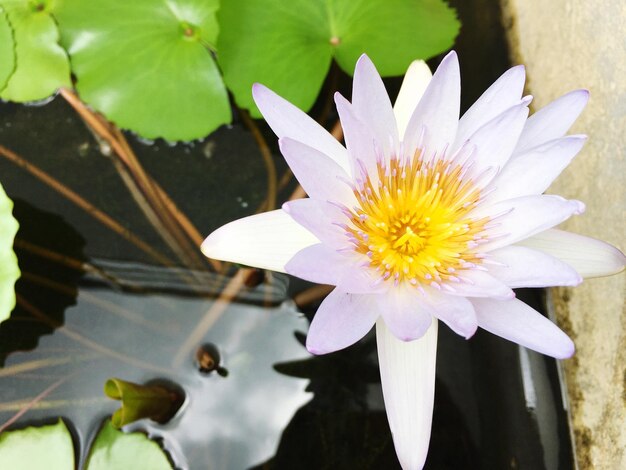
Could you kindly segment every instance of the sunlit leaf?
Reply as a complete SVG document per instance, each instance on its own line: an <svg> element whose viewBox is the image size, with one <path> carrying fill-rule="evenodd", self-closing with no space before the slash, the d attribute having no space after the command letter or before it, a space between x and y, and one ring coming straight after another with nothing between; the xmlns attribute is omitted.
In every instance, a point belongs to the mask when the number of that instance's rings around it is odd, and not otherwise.
<svg viewBox="0 0 626 470"><path fill-rule="evenodd" d="M253 82L261 82L301 108L308 110L316 99L333 57L344 71L351 75L357 59L364 52L370 56L383 76L402 75L412 60L429 58L450 48L459 29L459 24L452 9L440 0L294 0L287 2L280 0L230 0L223 3L218 13L221 29L218 45L218 58L227 85L232 90L239 105L250 110L255 117L261 117L252 100L250 89Z"/></svg>
<svg viewBox="0 0 626 470"><path fill-rule="evenodd" d="M13 203L8 197L0 184L0 322L9 317L11 312L15 306L16 299L14 286L20 274L16 256L13 250L13 242L18 229L18 223L13 216L12 211L13 207Z"/></svg>
<svg viewBox="0 0 626 470"><path fill-rule="evenodd" d="M30 427L20 430L3 432L0 436L0 469L36 470L74 470L74 453L71 435L63 421L59 420L57 424L38 427Z"/></svg>
<svg viewBox="0 0 626 470"><path fill-rule="evenodd" d="M0 6L4 7L11 27L15 44L15 52L16 68L0 94L0 98L12 101L25 102L45 99L54 93L58 88L70 85L70 70L67 55L58 43L59 33L55 22L48 12L47 0L34 1L30 0L0 0Z"/></svg>
<svg viewBox="0 0 626 470"><path fill-rule="evenodd" d="M68 50L81 99L103 113L120 127L130 129L147 138L163 137L170 140L191 140L205 136L221 125L230 122L231 116L227 93L210 50L216 42L218 28L215 15L219 0L173 0L169 1L139 0L121 2L117 0L86 1L82 0L57 0L54 12L60 26L63 44Z"/></svg>
<svg viewBox="0 0 626 470"><path fill-rule="evenodd" d="M141 433L125 433L114 428L108 419L98 434L91 448L86 467L87 470L126 470L130 469L171 470L172 467L166 456L156 442L152 441L145 435Z"/></svg>
<svg viewBox="0 0 626 470"><path fill-rule="evenodd" d="M13 33L6 14L0 5L0 91L3 90L9 78L14 71L15 67L15 46L13 38Z"/></svg>

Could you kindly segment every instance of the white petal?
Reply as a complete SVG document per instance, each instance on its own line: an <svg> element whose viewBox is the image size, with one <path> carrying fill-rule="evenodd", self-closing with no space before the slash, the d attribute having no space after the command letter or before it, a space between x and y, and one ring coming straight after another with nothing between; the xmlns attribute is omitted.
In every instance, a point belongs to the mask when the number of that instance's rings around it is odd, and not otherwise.
<svg viewBox="0 0 626 470"><path fill-rule="evenodd" d="M376 323L377 344L381 379L386 411L397 455L403 470L414 470L423 468L427 455L431 430L434 397L437 339L438 322L434 320L424 336L418 340L406 342L397 339L380 318Z"/></svg>
<svg viewBox="0 0 626 470"><path fill-rule="evenodd" d="M339 226L347 221L347 218L341 210L336 206L327 202L320 201L308 198L288 201L282 206L283 210L291 216L294 220L316 236L319 240L337 249L342 248L348 245L348 241L345 230Z"/></svg>
<svg viewBox="0 0 626 470"><path fill-rule="evenodd" d="M422 130L425 126L426 132L424 146L430 154L435 152L440 156L445 149L453 144L458 124L460 104L460 75L458 59L456 54L453 50L442 61L433 76L408 123L404 140L404 151L411 155L417 148Z"/></svg>
<svg viewBox="0 0 626 470"><path fill-rule="evenodd" d="M350 168L348 156L345 148L330 134L312 118L292 104L261 84L253 84L252 92L255 102L269 125L279 138L286 137L299 141L317 150L331 158L349 174Z"/></svg>
<svg viewBox="0 0 626 470"><path fill-rule="evenodd" d="M315 283L334 285L338 287L340 291L355 294L368 294L386 292L387 286L376 283L377 279L371 275L369 270L360 265L357 255L337 251L324 244L317 244L305 248L295 254L285 266L285 271L290 274Z"/></svg>
<svg viewBox="0 0 626 470"><path fill-rule="evenodd" d="M341 269L346 263L341 254L324 244L319 243L305 248L296 253L285 265L285 271L289 274L314 283L333 285L337 285Z"/></svg>
<svg viewBox="0 0 626 470"><path fill-rule="evenodd" d="M572 286L582 283L582 277L568 264L542 252L525 247L512 245L489 252L489 259L502 265L489 265L489 273L496 278L512 288L525 287Z"/></svg>
<svg viewBox="0 0 626 470"><path fill-rule="evenodd" d="M586 90L576 90L560 97L535 113L529 118L520 137L518 145L515 153L518 154L551 140L564 136L580 114L584 108L589 98L589 92Z"/></svg>
<svg viewBox="0 0 626 470"><path fill-rule="evenodd" d="M500 114L478 129L468 140L469 144L475 146L475 153L473 159L473 163L469 175L476 177L489 168L496 169L501 169L509 159L515 147L529 112L526 101L512 107Z"/></svg>
<svg viewBox="0 0 626 470"><path fill-rule="evenodd" d="M550 356L560 359L571 357L574 352L574 345L570 338L553 323L548 319L524 303L516 299L505 301L497 301L485 299L470 299L474 306L480 327L492 333L531 349Z"/></svg>
<svg viewBox="0 0 626 470"><path fill-rule="evenodd" d="M201 247L202 251L207 257L285 273L284 266L299 250L320 242L314 235L292 219L287 213L280 209L233 221L219 228L208 236L204 241Z"/></svg>
<svg viewBox="0 0 626 470"><path fill-rule="evenodd" d="M428 302L431 306L433 315L437 318L442 321L456 333L467 339L473 336L477 328L477 321L472 304L467 299L463 297L447 295L429 287L427 296Z"/></svg>
<svg viewBox="0 0 626 470"><path fill-rule="evenodd" d="M455 145L452 150L458 149L472 134L489 121L498 115L519 102L523 91L525 78L525 70L523 65L519 65L511 68L499 77L463 115L459 122Z"/></svg>
<svg viewBox="0 0 626 470"><path fill-rule="evenodd" d="M373 135L386 155L394 154L398 147L398 131L395 118L389 97L382 80L371 60L364 53L357 62L354 75L352 98L352 102L355 113L373 130Z"/></svg>
<svg viewBox="0 0 626 470"><path fill-rule="evenodd" d="M411 63L405 75L393 109L396 118L400 140L403 139L408 123L432 77L432 73L426 63L421 60L416 60Z"/></svg>
<svg viewBox="0 0 626 470"><path fill-rule="evenodd" d="M335 289L323 301L313 319L307 336L306 347L313 354L324 354L340 350L353 344L369 332L379 315L376 309L376 303L373 295L360 295L348 294Z"/></svg>
<svg viewBox="0 0 626 470"><path fill-rule="evenodd" d="M373 133L369 126L357 116L351 104L339 93L334 93L335 101L344 134L344 137L353 167L352 173L355 177L361 174L360 168L356 161L359 160L364 164L368 174L372 176L376 176L376 167L377 159L375 150L377 144L380 149L380 143L376 141Z"/></svg>
<svg viewBox="0 0 626 470"><path fill-rule="evenodd" d="M626 256L619 250L610 244L596 239L565 231L554 229L543 231L516 244L542 251L563 261L574 268L582 277L587 278L612 275L623 271L626 264Z"/></svg>
<svg viewBox="0 0 626 470"><path fill-rule="evenodd" d="M353 191L346 183L349 179L348 174L333 160L314 148L289 138L281 138L279 141L280 149L293 173L306 192L311 198L339 202L351 207L356 201Z"/></svg>
<svg viewBox="0 0 626 470"><path fill-rule="evenodd" d="M428 305L418 299L421 295L417 290L411 287L405 287L399 286L389 290L385 295L378 295L379 309L389 330L399 339L403 341L410 341L415 340L423 336L431 324L432 320L432 314Z"/></svg>
<svg viewBox="0 0 626 470"><path fill-rule="evenodd" d="M514 298L514 292L506 285L486 272L478 269L466 269L455 272L455 274L463 282L453 283L448 283L446 293L452 295L468 297L488 297L503 300Z"/></svg>
<svg viewBox="0 0 626 470"><path fill-rule="evenodd" d="M537 196L525 196L500 202L484 207L480 207L471 213L473 217L478 216L490 215L495 218L490 224L489 232L491 240L479 247L479 251L490 251L519 241L560 224L574 214L581 214L585 207L582 202L574 200L567 200L559 196L549 195L541 195Z"/></svg>
<svg viewBox="0 0 626 470"><path fill-rule="evenodd" d="M486 198L491 202L523 196L543 193L580 150L586 141L586 136L578 135L573 135L549 141L522 154L513 156L491 184L495 188Z"/></svg>

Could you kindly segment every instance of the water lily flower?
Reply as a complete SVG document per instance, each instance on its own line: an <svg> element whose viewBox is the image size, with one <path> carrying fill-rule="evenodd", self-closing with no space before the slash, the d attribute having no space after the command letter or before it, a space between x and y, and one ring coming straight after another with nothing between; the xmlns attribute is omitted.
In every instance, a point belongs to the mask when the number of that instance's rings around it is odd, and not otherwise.
<svg viewBox="0 0 626 470"><path fill-rule="evenodd" d="M601 241L552 228L585 208L582 202L542 194L584 145L585 135L564 135L587 103L588 91L579 90L566 94L528 118L530 97L521 97L526 73L521 65L505 72L460 119L460 73L456 53L446 55L433 76L423 61L411 64L394 107L372 62L365 54L358 61L354 76L352 103L337 93L335 99L345 136L346 148L303 112L260 84L253 85L254 100L278 138L281 152L309 198L287 202L281 209L237 220L217 229L204 242L201 249L209 257L292 274L309 281L337 286L320 305L308 332L307 347L312 354L324 354L350 346L376 326L380 370L386 409L397 454L403 469L422 469L426 458L432 418L438 319L466 339L472 336L478 327L554 358L567 358L574 353L574 344L557 326L515 297L512 287L575 286L586 276L600 276L622 271L626 259L619 250Z"/></svg>

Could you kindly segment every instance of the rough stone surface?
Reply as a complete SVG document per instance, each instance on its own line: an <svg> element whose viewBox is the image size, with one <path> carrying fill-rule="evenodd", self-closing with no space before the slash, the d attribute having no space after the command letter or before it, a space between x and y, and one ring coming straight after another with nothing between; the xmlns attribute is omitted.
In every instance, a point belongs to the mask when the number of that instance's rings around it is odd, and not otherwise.
<svg viewBox="0 0 626 470"><path fill-rule="evenodd" d="M624 39L626 28L626 3L622 0L606 0L602 2L583 0L502 0L503 8L513 61L526 64L529 78L528 91L535 96L534 109L543 106L560 95L575 88L588 88L591 93L591 101L572 131L588 134L590 138L585 148L551 188L549 192L582 200L588 205L586 213L570 220L564 225L566 229L605 240L624 250L626 194L625 173L626 139L626 50ZM613 277L589 280L575 289L554 289L552 293L559 323L573 338L578 349L574 358L564 362L574 430L577 461L580 469L626 469L626 312L624 308L626 288L626 276L622 273Z"/></svg>

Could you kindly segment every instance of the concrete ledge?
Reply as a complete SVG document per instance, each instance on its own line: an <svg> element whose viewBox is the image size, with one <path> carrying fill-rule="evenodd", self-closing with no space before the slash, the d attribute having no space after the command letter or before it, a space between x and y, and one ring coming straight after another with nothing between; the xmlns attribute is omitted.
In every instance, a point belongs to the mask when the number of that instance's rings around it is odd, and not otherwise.
<svg viewBox="0 0 626 470"><path fill-rule="evenodd" d="M589 142L573 163L548 191L565 197L583 200L587 205L587 212L564 225L565 229L602 239L624 249L626 228L626 164L626 50L624 39L626 28L626 4L621 0L590 1L586 0L502 0L503 18L511 48L513 63L526 63L529 80L527 91L535 97L533 104L535 110L572 89L587 88L591 91L591 101L571 132L589 134ZM623 273L614 277L589 280L575 289L561 288L553 289L552 296L559 324L573 337L578 351L574 358L564 362L574 430L577 462L580 469L611 469L626 468L626 312L625 307L626 277Z"/></svg>

